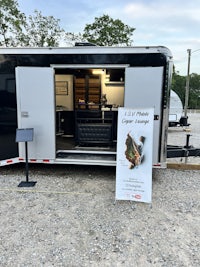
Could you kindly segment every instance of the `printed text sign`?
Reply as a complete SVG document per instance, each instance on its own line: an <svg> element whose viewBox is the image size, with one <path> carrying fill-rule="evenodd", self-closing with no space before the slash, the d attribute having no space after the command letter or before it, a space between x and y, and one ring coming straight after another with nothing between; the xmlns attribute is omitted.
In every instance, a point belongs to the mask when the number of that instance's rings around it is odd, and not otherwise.
<svg viewBox="0 0 200 267"><path fill-rule="evenodd" d="M118 108L118 128L117 157L116 180L116 200L129 200L145 202L151 202L152 196L152 172L153 138L154 108L142 109L136 109Z"/></svg>

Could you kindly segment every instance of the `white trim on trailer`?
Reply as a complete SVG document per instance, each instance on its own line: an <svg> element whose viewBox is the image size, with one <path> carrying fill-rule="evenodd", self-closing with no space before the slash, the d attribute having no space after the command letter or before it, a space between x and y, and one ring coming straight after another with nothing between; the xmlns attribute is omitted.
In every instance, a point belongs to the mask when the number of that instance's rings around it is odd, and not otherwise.
<svg viewBox="0 0 200 267"><path fill-rule="evenodd" d="M82 158L81 160L75 159L77 160L71 159L60 159L58 158L54 160L46 159L40 159L42 160L36 159L29 159L28 161L29 163L44 164L68 164L68 165L72 164L77 165L77 164L86 165L92 165L111 166L116 166L116 159L115 161L101 160L102 161L98 160L84 160L84 162ZM15 158L14 158L3 160L0 161L0 167L2 166L6 166L18 163L24 163L26 159L17 157ZM167 163L158 163L153 165L154 168L166 168Z"/></svg>
<svg viewBox="0 0 200 267"><path fill-rule="evenodd" d="M23 160L22 160L18 157L14 158L12 158L4 160L1 160L0 162L0 166L4 166L13 164L21 162L23 162Z"/></svg>
<svg viewBox="0 0 200 267"><path fill-rule="evenodd" d="M136 54L140 53L145 54L157 53L162 53L169 57L170 58L172 58L172 54L170 50L166 47L162 46L155 46L151 47L147 46L141 47L111 47L85 46L77 47L64 47L50 48L52 47L44 48L28 48L30 47L22 48L0 48L0 53L3 54L28 54L26 53L33 54L74 54L72 53L81 54L92 54L96 53L101 54L111 54L115 53L118 54L122 53L131 54Z"/></svg>
<svg viewBox="0 0 200 267"><path fill-rule="evenodd" d="M94 64L96 65L88 64L52 64L49 66L56 69L59 68L63 68L80 69L102 69L109 68L116 69L125 68L130 66L130 64Z"/></svg>

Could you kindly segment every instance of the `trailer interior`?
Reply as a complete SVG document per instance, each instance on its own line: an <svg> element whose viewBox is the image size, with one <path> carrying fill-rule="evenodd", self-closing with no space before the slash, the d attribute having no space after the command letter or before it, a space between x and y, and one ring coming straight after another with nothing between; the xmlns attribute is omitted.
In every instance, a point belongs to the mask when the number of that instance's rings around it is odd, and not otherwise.
<svg viewBox="0 0 200 267"><path fill-rule="evenodd" d="M81 155L94 158L100 158L102 154L103 157L115 161L116 157L117 129L117 113L118 107L124 107L124 90L125 68L73 68L57 67L55 70L55 90L56 134L56 158L68 158L73 157L81 158Z"/></svg>

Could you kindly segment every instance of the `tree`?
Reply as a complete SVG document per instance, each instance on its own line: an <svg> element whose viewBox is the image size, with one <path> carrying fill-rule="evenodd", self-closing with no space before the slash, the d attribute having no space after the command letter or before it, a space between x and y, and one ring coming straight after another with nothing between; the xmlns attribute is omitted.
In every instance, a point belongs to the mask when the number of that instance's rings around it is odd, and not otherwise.
<svg viewBox="0 0 200 267"><path fill-rule="evenodd" d="M189 94L189 108L199 108L200 106L200 75L196 74L197 73L193 73L190 75L190 79Z"/></svg>
<svg viewBox="0 0 200 267"><path fill-rule="evenodd" d="M179 74L175 72L173 73L172 86L172 90L176 92L180 98L182 102L182 104L184 104L185 98L185 91L186 81L186 77L184 76L179 75Z"/></svg>
<svg viewBox="0 0 200 267"><path fill-rule="evenodd" d="M61 36L64 31L64 30L60 28L59 23L60 19L56 19L52 16L43 16L40 11L34 10L34 16L30 15L28 20L26 24L25 31L19 38L21 40L21 44L22 46L35 47L55 47L59 45L59 41Z"/></svg>
<svg viewBox="0 0 200 267"><path fill-rule="evenodd" d="M95 19L94 23L90 24L86 24L85 28L84 29L83 37L89 42L93 43L100 46L115 46L120 45L120 46L124 45L127 46L131 45L132 41L131 38L135 29L124 24L121 20L117 19L115 20L108 16L108 15L104 15L98 18L96 16Z"/></svg>
<svg viewBox="0 0 200 267"><path fill-rule="evenodd" d="M85 42L86 40L81 33L77 33L67 32L66 31L64 39L68 47L69 46L75 46L73 45L77 42Z"/></svg>
<svg viewBox="0 0 200 267"><path fill-rule="evenodd" d="M19 11L17 1L13 0L0 0L0 46L7 46L5 47L12 46L17 46L19 40L15 38L15 37L21 33L24 25L25 25L25 15Z"/></svg>
<svg viewBox="0 0 200 267"><path fill-rule="evenodd" d="M189 94L189 101L188 105L190 109L199 108L200 108L200 75L193 73L190 75ZM183 105L185 104L185 99L186 81L186 77L184 76L179 75L179 74L175 72L173 73L172 86L172 90L174 90L179 96L181 100Z"/></svg>

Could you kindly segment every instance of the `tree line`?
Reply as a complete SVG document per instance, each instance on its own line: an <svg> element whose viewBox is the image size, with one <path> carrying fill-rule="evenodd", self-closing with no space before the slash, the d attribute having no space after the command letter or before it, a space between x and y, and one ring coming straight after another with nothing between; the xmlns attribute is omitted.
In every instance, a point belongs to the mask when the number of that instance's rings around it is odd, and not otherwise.
<svg viewBox="0 0 200 267"><path fill-rule="evenodd" d="M99 17L95 17L94 22L90 24L86 24L83 33L66 32L60 25L60 20L55 18L52 16L44 16L40 11L35 10L32 15L27 16L19 10L19 6L17 0L0 0L0 47L57 47L61 45L68 46L73 46L75 42L88 42L100 46L129 46L133 44L132 36L135 28L128 26L118 19L114 19L105 14ZM194 73L190 75L189 102L188 107L192 109L200 108L200 75ZM180 74L174 70L171 88L178 94L184 106L185 96L186 77L179 75Z"/></svg>
<svg viewBox="0 0 200 267"><path fill-rule="evenodd" d="M200 109L200 75L196 74L197 73L193 73L190 75L189 90L189 97L188 108L191 109ZM175 91L177 93L181 100L183 105L185 104L185 100L186 82L186 76L180 76L178 72L174 72L173 74L172 83L171 89Z"/></svg>
<svg viewBox="0 0 200 267"><path fill-rule="evenodd" d="M60 20L55 18L52 16L46 16L42 15L41 11L35 10L31 16L27 16L19 10L19 6L17 0L0 0L0 47L57 47L61 45L70 46L74 44L74 42L89 42L101 46L112 46L116 45L121 46L127 46L132 44L132 36L135 28L128 26L118 19L113 19L107 15L103 15L95 18L94 23L90 24L86 24L83 33L66 32L60 25Z"/></svg>

